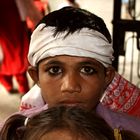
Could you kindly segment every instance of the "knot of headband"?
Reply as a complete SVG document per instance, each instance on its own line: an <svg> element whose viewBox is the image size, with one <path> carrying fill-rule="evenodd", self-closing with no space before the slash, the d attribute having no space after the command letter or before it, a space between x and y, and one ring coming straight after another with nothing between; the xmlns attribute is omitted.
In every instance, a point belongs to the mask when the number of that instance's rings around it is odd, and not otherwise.
<svg viewBox="0 0 140 140"><path fill-rule="evenodd" d="M65 32L61 33L54 37L53 35L54 33L55 27L45 27L45 23L42 23L35 29L31 37L31 39L28 56L29 63L33 66L36 66L39 61L46 58L61 55L75 56L84 57L94 58L95 59L101 63L106 67L107 67L112 64L112 60L114 59L113 54L113 50L112 46L102 34L97 31L91 30L87 28L83 28L79 31L74 32L73 34L68 34L70 35L66 36L67 32Z"/></svg>

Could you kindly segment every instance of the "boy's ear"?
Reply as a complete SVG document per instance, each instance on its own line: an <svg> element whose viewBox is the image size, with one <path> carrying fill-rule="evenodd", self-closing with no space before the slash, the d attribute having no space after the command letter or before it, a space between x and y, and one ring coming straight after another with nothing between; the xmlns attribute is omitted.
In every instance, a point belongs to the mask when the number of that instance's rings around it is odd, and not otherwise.
<svg viewBox="0 0 140 140"><path fill-rule="evenodd" d="M112 82L112 81L115 75L115 69L111 66L107 68L106 69L106 76L105 80L106 84L105 83L106 87Z"/></svg>
<svg viewBox="0 0 140 140"><path fill-rule="evenodd" d="M36 67L29 66L28 71L29 74L33 81L37 84L38 84L39 79L38 75L38 71Z"/></svg>

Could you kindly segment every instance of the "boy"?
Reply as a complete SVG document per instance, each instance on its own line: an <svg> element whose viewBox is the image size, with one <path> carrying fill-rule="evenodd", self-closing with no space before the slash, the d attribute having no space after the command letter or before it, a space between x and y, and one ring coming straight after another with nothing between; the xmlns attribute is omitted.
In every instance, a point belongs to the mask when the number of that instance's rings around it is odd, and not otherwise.
<svg viewBox="0 0 140 140"><path fill-rule="evenodd" d="M113 54L113 49L111 43L111 38L108 30L102 19L91 13L82 9L69 7L64 8L53 12L44 17L38 25L32 35L28 57L29 63L32 65L29 69L29 73L34 81L40 88L44 103L50 108L59 105L74 106L78 106L90 111L96 110L96 112L106 120L112 128L119 128L129 130L139 134L140 130L140 119L135 118L128 116L124 114L113 112L109 109L103 106L99 103L102 98L104 92L110 83L113 79L115 74L115 70L111 65L114 58L112 54ZM27 116L29 116L42 109L41 107L39 108L35 108L32 110L21 112Z"/></svg>

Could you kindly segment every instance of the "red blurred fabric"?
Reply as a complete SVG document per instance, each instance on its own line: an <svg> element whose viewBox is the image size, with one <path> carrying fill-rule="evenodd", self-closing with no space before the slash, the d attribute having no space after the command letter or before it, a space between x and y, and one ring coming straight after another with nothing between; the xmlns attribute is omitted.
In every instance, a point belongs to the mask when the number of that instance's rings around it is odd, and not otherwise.
<svg viewBox="0 0 140 140"><path fill-rule="evenodd" d="M140 117L140 89L117 73L116 73L114 78L112 82L108 87L105 92L105 96L102 102L103 105L106 106L111 109L116 111L123 112L124 112L131 115L135 116Z"/></svg>
<svg viewBox="0 0 140 140"><path fill-rule="evenodd" d="M39 10L42 15L45 15L45 7L46 3L44 3L39 0L34 0L34 4L38 10ZM26 20L27 25L29 29L34 30L34 26L36 26L34 24L30 18L31 17L27 17Z"/></svg>
<svg viewBox="0 0 140 140"><path fill-rule="evenodd" d="M1 68L0 73L0 77L5 76L5 75L12 76L23 73L25 79L23 80L26 81L27 81L27 77L24 75L26 71L28 66L27 55L29 46L29 42L28 38L26 25L25 23L21 21L18 9L16 5L15 0L0 0L0 44L2 47L4 55L4 57ZM27 90L27 83L23 83L25 84L25 93Z"/></svg>

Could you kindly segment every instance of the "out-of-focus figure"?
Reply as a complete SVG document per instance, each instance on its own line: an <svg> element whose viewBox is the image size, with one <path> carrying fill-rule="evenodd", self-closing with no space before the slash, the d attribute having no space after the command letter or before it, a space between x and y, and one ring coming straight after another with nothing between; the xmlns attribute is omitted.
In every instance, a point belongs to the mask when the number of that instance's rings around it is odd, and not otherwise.
<svg viewBox="0 0 140 140"><path fill-rule="evenodd" d="M78 3L77 4L76 0L66 0L58 6L58 9L68 6L73 6L71 7L79 8L80 7Z"/></svg>
<svg viewBox="0 0 140 140"><path fill-rule="evenodd" d="M0 67L3 59L3 52L1 46L0 47Z"/></svg>
<svg viewBox="0 0 140 140"><path fill-rule="evenodd" d="M26 71L28 66L27 55L29 44L28 36L27 32L27 28L25 20L27 16L30 16L33 22L36 24L42 17L37 9L33 5L32 0L1 0L0 3L0 44L3 54L3 59L1 64L0 75L0 82L5 88L9 93L11 93L15 92L14 88L13 79L14 76L16 80L18 85L18 92L22 94L26 93L29 89L28 80L26 75Z"/></svg>
<svg viewBox="0 0 140 140"><path fill-rule="evenodd" d="M43 16L46 14L48 14L50 12L50 8L49 4L47 0L42 1L40 0L33 0L34 5ZM32 20L30 16L27 16L26 19L27 26L29 30L29 35L31 35L32 31L33 31L35 26L33 21Z"/></svg>
<svg viewBox="0 0 140 140"><path fill-rule="evenodd" d="M129 13L129 0L122 0L122 4L123 12L123 18L127 19L131 19L131 17Z"/></svg>

